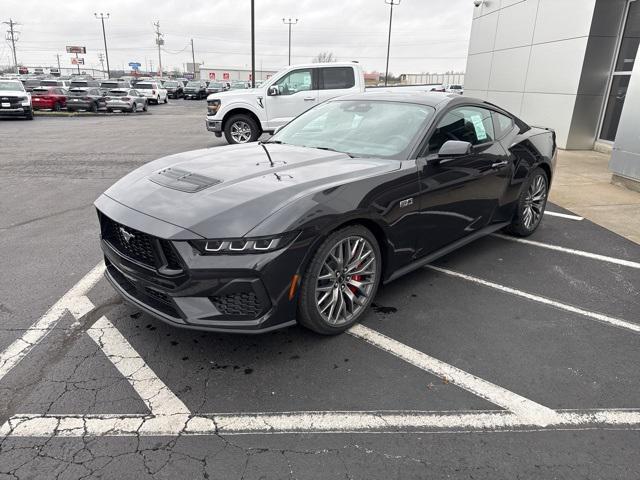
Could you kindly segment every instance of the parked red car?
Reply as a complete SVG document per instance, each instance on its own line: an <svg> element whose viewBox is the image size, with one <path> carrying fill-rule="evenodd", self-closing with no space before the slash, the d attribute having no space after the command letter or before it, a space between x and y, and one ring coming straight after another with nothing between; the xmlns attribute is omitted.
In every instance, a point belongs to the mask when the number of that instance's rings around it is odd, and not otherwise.
<svg viewBox="0 0 640 480"><path fill-rule="evenodd" d="M32 105L34 110L45 109L50 109L54 111L59 111L66 107L67 93L63 88L57 87L38 87L31 92L32 96Z"/></svg>

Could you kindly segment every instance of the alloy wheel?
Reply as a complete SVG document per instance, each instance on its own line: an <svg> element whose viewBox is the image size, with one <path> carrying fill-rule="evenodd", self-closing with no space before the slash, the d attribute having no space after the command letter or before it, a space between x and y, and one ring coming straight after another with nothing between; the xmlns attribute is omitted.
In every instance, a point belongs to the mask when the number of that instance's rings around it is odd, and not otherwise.
<svg viewBox="0 0 640 480"><path fill-rule="evenodd" d="M339 326L350 322L361 313L368 304L372 296L375 284L377 264L378 260L372 246L367 239L360 236L350 236L341 240L332 247L325 258L320 269L316 282L315 291L316 306L320 314L327 323L333 326Z"/></svg>
<svg viewBox="0 0 640 480"><path fill-rule="evenodd" d="M538 174L533 179L528 189L524 204L523 219L524 227L530 230L536 227L542 216L546 201L547 193L547 183L545 178L542 174Z"/></svg>
<svg viewBox="0 0 640 480"><path fill-rule="evenodd" d="M246 143L250 140L251 136L251 129L248 123L241 120L236 120L231 126L230 132L233 139L236 143Z"/></svg>

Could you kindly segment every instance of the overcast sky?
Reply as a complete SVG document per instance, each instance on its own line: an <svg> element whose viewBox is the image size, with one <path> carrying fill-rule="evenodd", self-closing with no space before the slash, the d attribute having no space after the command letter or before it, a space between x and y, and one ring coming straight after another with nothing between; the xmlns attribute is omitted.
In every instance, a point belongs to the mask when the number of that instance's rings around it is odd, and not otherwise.
<svg viewBox="0 0 640 480"><path fill-rule="evenodd" d="M190 38L194 39L196 61L211 66L241 67L250 65L250 0L141 0L137 1L41 0L3 0L0 22L12 19L21 23L17 28L20 32L17 48L18 62L30 66L56 66L56 54L60 54L61 67L70 67L70 55L65 52L65 45L81 45L87 47L86 66L99 66L98 53L104 51L100 21L94 18L94 12L110 13L111 17L105 23L111 68L121 68L131 62L152 63L157 69L158 55L155 41L153 22L158 20L165 39L162 55L164 68L182 67L191 60ZM308 62L321 51L333 52L339 60L358 60L367 71L384 71L389 17L389 6L382 0L256 0L256 69L278 68L287 64L287 26L281 22L284 17L300 20L293 28L292 43L292 63ZM394 7L390 71L396 73L464 71L474 3L470 0L402 0L399 6ZM10 64L11 50L6 42L0 45L0 65Z"/></svg>

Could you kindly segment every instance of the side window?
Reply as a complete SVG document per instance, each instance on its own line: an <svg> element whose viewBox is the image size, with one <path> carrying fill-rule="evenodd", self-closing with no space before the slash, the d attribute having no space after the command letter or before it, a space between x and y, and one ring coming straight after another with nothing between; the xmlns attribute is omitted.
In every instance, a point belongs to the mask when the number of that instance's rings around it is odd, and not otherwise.
<svg viewBox="0 0 640 480"><path fill-rule="evenodd" d="M321 88L325 90L334 89L346 89L354 87L355 81L354 70L350 67L330 67L320 69Z"/></svg>
<svg viewBox="0 0 640 480"><path fill-rule="evenodd" d="M429 141L428 150L428 154L437 153L444 143L449 140L465 141L475 145L490 142L494 140L494 131L492 119L490 111L482 108L467 106L455 108L448 112L439 122Z"/></svg>
<svg viewBox="0 0 640 480"><path fill-rule="evenodd" d="M512 130L514 125L512 118L502 114L496 112L492 112L494 120L495 130L495 138L500 139Z"/></svg>
<svg viewBox="0 0 640 480"><path fill-rule="evenodd" d="M129 93L130 96L139 96L139 93L135 90L130 90Z"/></svg>
<svg viewBox="0 0 640 480"><path fill-rule="evenodd" d="M296 70L289 73L279 80L276 84L278 87L281 95L290 95L302 91L307 91L312 89L312 73L311 69L306 69L304 70Z"/></svg>

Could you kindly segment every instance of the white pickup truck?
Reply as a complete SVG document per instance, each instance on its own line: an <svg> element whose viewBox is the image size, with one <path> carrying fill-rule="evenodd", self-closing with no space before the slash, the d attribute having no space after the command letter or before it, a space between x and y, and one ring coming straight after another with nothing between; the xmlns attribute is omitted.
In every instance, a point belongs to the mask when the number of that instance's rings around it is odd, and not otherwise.
<svg viewBox="0 0 640 480"><path fill-rule="evenodd" d="M258 88L245 90L233 90L211 94L207 98L207 107L206 128L220 137L224 134L227 141L232 144L256 141L263 132L272 132L277 128L287 123L293 118L314 106L329 99L347 94L364 92L365 88L363 71L358 63L320 63L290 66L280 71Z"/></svg>

